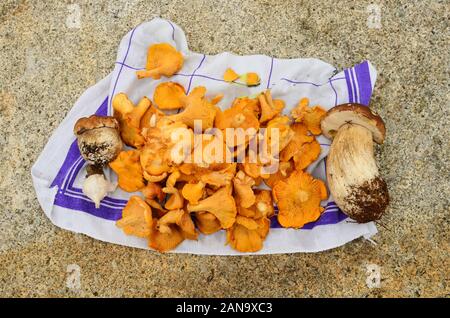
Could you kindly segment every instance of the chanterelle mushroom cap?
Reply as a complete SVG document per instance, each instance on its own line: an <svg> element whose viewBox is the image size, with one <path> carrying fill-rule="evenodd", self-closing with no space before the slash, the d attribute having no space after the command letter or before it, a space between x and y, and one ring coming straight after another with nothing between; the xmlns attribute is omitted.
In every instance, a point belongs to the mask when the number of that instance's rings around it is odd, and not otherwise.
<svg viewBox="0 0 450 318"><path fill-rule="evenodd" d="M339 105L330 109L322 120L321 125L322 132L328 139L333 139L339 129L342 125L350 123L362 126L369 130L372 134L373 140L381 145L384 142L386 130L385 125L381 117L370 109L369 107L355 103L348 103L346 104Z"/></svg>

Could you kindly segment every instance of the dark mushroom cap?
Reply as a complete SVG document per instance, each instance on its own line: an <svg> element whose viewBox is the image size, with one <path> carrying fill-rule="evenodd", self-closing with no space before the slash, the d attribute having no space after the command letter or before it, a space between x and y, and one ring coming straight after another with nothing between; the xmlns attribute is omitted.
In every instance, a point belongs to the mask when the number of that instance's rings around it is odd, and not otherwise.
<svg viewBox="0 0 450 318"><path fill-rule="evenodd" d="M89 117L80 118L76 123L74 127L74 132L77 137L77 143L81 154L88 164L101 167L115 159L123 147L119 132L119 125L117 121L114 117L105 117L93 115Z"/></svg>
<svg viewBox="0 0 450 318"><path fill-rule="evenodd" d="M85 117L78 119L74 126L74 134L77 135L81 134L86 131L93 129L106 127L115 129L119 129L119 124L117 120L113 117L109 116L102 116L92 115L89 117Z"/></svg>
<svg viewBox="0 0 450 318"><path fill-rule="evenodd" d="M380 144L384 142L386 131L385 125L381 117L370 109L370 108L361 104L351 103L339 105L330 109L322 120L321 125L322 132L327 138L332 139L342 125L349 124L355 124L360 125L371 131L372 135L374 141Z"/></svg>

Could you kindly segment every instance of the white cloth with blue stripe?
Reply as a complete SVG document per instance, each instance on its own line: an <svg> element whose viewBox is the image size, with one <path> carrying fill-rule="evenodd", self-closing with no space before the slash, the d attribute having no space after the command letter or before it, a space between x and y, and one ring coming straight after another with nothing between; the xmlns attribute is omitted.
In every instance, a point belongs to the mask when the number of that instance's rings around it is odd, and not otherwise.
<svg viewBox="0 0 450 318"><path fill-rule="evenodd" d="M83 195L81 187L85 174L85 162L80 156L72 130L76 119L96 113L102 115L112 115L111 97L120 92L126 92L132 101L136 102L143 96L152 97L154 88L168 78L137 80L135 71L144 68L148 46L155 43L168 42L184 54L185 61L182 69L169 80L179 82L188 91L199 85L206 86L208 98L220 93L226 94L219 106L226 108L236 97L255 94L266 88L270 88L273 96L284 100L287 106L284 112L289 113L301 97L308 97L312 105L320 105L326 109L347 102L356 102L368 105L375 82L377 72L367 60L339 73L332 65L313 58L279 59L261 55L242 56L226 53L211 56L189 51L184 32L172 22L161 19L155 19L136 27L123 38L120 44L114 71L94 86L86 90L51 137L32 169L32 176L38 200L48 218L59 227L104 241L139 248L147 248L147 240L125 235L114 223L120 218L122 209L131 194L118 189L102 201L99 209L95 208L93 202ZM369 238L378 231L373 223L357 224L348 219L337 207L331 197L323 204L326 208L320 219L298 230L281 228L274 222L262 250L254 254L314 252L335 248L359 237ZM217 255L241 255L225 244L225 232L221 231L212 235L200 235L197 241L186 240L172 252ZM255 87L227 84L221 79L227 67L232 67L237 73L256 72L261 76L261 85ZM318 140L322 146L321 156L307 170L316 177L325 180L325 158L328 152L330 141L319 135ZM116 177L110 170L107 176L114 181Z"/></svg>

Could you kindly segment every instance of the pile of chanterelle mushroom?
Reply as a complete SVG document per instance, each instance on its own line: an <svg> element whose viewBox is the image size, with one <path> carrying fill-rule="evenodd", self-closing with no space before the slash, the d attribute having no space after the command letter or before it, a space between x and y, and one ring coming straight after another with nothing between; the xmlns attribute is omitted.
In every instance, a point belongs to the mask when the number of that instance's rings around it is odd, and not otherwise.
<svg viewBox="0 0 450 318"><path fill-rule="evenodd" d="M141 193L131 196L117 224L125 233L148 239L150 248L163 252L173 249L185 240L196 240L200 232L205 235L226 229L227 244L240 252L255 252L261 249L270 228L270 218L275 217L284 228L298 228L319 218L324 209L319 203L329 197L324 182L308 174L305 169L320 156L321 148L315 137L323 133L327 138L334 138L327 161L327 178L329 189L337 204L348 216L361 223L380 219L386 208L389 200L386 184L379 175L373 153L373 140L381 144L385 136L384 122L366 106L354 104L336 106L327 112L319 106L310 107L308 99L303 97L288 116L282 114L285 104L281 99L273 99L269 89L255 96L236 98L230 107L222 111L217 105L224 95L207 98L205 87L196 87L187 95L183 86L174 82L162 82L156 87L152 101L144 96L136 105L122 92L113 97L114 117L93 116L79 119L74 128L81 154L88 163L83 192L99 206L107 193L115 190L115 186L106 180L102 170L108 166L118 175L118 187L125 191ZM182 54L167 43L151 45L148 51L146 70L137 72L138 78L153 78L170 77L182 68L183 62ZM231 69L226 69L224 80L231 83L254 86L259 84L259 76L255 73L237 74ZM274 214L274 204L278 205L278 214Z"/></svg>

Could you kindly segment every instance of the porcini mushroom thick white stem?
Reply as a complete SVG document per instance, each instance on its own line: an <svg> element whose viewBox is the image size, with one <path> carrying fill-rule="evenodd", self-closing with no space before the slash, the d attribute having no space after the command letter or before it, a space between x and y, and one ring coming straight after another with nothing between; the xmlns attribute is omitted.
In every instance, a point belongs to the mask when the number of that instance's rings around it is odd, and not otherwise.
<svg viewBox="0 0 450 318"><path fill-rule="evenodd" d="M367 107L359 104L347 104L337 106L328 111L321 124L324 135L330 138L334 137L327 160L327 179L330 191L336 203L342 211L357 222L362 223L378 220L384 213L389 202L389 196L386 183L380 176L373 153L373 140L379 143L384 142L385 132L385 127L381 118Z"/></svg>

